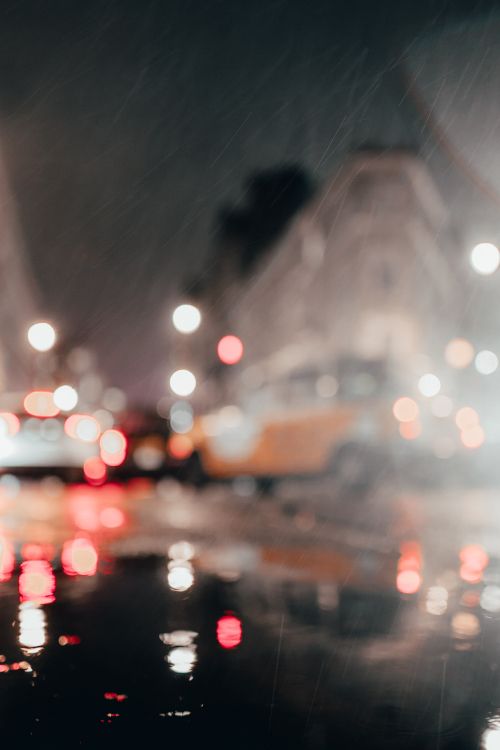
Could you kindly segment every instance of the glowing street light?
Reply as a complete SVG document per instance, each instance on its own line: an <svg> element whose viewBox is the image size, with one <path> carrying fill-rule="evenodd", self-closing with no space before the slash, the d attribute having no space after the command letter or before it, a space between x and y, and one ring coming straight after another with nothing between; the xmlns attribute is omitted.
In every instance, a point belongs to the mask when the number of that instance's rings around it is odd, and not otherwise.
<svg viewBox="0 0 500 750"><path fill-rule="evenodd" d="M38 322L31 325L28 330L27 335L28 341L34 350L41 352L45 352L50 350L54 346L56 339L56 332L52 325L46 322Z"/></svg>
<svg viewBox="0 0 500 750"><path fill-rule="evenodd" d="M196 387L196 376L190 371L185 369L181 369L174 372L170 377L169 382L170 388L175 395L182 396L188 396L192 394Z"/></svg>
<svg viewBox="0 0 500 750"><path fill-rule="evenodd" d="M496 271L500 264L500 254L497 247L491 243L480 243L474 247L470 255L470 262L473 269L480 275L491 275Z"/></svg>
<svg viewBox="0 0 500 750"><path fill-rule="evenodd" d="M199 309L193 305L189 304L182 304L175 308L172 317L173 324L176 330L184 334L190 334L194 332L199 328L201 321L201 314Z"/></svg>
<svg viewBox="0 0 500 750"><path fill-rule="evenodd" d="M63 411L70 411L75 408L78 402L78 394L76 390L69 385L61 385L53 392L53 399L56 406Z"/></svg>

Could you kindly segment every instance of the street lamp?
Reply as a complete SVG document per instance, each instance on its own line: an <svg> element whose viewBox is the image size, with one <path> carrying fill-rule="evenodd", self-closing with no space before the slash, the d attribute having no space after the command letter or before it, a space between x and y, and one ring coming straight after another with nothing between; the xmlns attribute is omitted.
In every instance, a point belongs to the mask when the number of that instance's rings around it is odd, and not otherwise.
<svg viewBox="0 0 500 750"><path fill-rule="evenodd" d="M40 352L45 352L50 350L54 346L56 339L56 332L52 325L46 322L38 322L31 325L28 330L27 335L28 341L32 348Z"/></svg>
<svg viewBox="0 0 500 750"><path fill-rule="evenodd" d="M170 388L174 394L183 397L191 395L194 391L196 387L196 376L190 371L185 369L181 369L174 372L170 377L169 382Z"/></svg>
<svg viewBox="0 0 500 750"><path fill-rule="evenodd" d="M176 307L172 316L173 325L178 332L185 334L190 334L194 332L199 328L201 321L201 315L200 311L196 306L189 304L183 304Z"/></svg>
<svg viewBox="0 0 500 750"><path fill-rule="evenodd" d="M485 242L476 245L471 252L470 257L470 263L473 269L480 275L491 275L496 271L500 264L500 254L498 249L494 244Z"/></svg>

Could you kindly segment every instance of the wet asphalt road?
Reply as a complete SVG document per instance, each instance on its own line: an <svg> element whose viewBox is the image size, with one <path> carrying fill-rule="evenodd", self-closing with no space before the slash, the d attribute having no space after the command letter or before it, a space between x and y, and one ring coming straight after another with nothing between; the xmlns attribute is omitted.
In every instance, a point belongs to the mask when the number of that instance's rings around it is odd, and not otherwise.
<svg viewBox="0 0 500 750"><path fill-rule="evenodd" d="M254 497L227 487L186 490L171 482L141 482L97 488L67 487L54 480L21 484L3 479L0 485L1 537L4 551L11 548L16 564L0 584L0 722L3 736L30 747L119 747L179 743L184 746L328 748L337 747L493 748L499 740L494 719L500 702L498 674L500 615L481 606L481 594L495 575L496 492L484 488L460 493L379 490L371 496L338 498L324 487L291 486L272 497ZM417 538L423 550L421 590L411 595L398 594L395 583L400 541ZM483 544L491 558L483 580L467 584L456 573L462 544ZM445 611L432 614L426 605L428 589L447 580L449 595ZM74 539L86 540L86 553L75 552ZM72 570L64 549L74 552ZM38 569L40 559L47 559L48 568Z"/></svg>

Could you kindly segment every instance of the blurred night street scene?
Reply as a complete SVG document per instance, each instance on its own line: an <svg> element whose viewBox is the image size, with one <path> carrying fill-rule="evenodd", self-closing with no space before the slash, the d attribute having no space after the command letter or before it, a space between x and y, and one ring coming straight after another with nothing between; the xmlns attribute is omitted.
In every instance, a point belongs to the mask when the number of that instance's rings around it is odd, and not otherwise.
<svg viewBox="0 0 500 750"><path fill-rule="evenodd" d="M308 0L86 0L4 0L0 13L0 737L18 748L228 748L242 750L500 750L500 5L486 0Z"/></svg>

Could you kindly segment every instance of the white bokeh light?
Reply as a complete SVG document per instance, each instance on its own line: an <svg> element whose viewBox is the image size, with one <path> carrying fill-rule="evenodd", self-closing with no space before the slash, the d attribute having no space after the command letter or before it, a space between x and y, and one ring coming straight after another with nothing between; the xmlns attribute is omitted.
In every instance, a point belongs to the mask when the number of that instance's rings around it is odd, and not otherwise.
<svg viewBox="0 0 500 750"><path fill-rule="evenodd" d="M179 396L188 396L192 394L196 387L196 379L194 375L191 371L185 369L181 369L174 372L170 377L169 384L173 393Z"/></svg>
<svg viewBox="0 0 500 750"><path fill-rule="evenodd" d="M49 351L54 345L56 340L56 335L54 327L46 322L37 322L30 326L27 333L27 336L29 343L36 351L43 352Z"/></svg>
<svg viewBox="0 0 500 750"><path fill-rule="evenodd" d="M475 356L475 368L480 374L487 375L494 373L498 367L498 357L494 352L487 350L482 350Z"/></svg>
<svg viewBox="0 0 500 750"><path fill-rule="evenodd" d="M181 304L173 311L172 319L175 329L181 333L188 334L195 332L199 328L201 321L201 314L198 308L190 304Z"/></svg>
<svg viewBox="0 0 500 750"><path fill-rule="evenodd" d="M494 273L497 269L500 263L500 254L497 247L491 243L480 243L474 247L470 255L470 262L473 269L480 275L489 275Z"/></svg>
<svg viewBox="0 0 500 750"><path fill-rule="evenodd" d="M78 402L78 394L76 390L69 385L62 385L55 389L53 395L53 399L56 406L63 411L69 411L75 408Z"/></svg>
<svg viewBox="0 0 500 750"><path fill-rule="evenodd" d="M435 374L427 373L422 375L418 382L418 389L422 395L428 397L432 397L438 394L441 388L441 384L439 378Z"/></svg>

